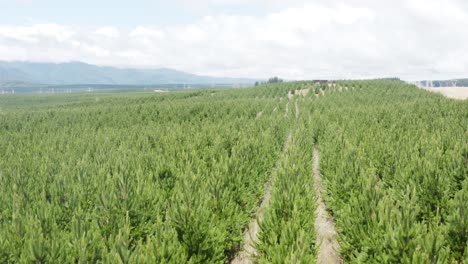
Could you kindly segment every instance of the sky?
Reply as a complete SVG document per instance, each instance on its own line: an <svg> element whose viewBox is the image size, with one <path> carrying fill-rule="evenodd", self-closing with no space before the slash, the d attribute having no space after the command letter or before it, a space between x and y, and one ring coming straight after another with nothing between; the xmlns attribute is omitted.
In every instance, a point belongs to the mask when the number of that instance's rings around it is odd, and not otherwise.
<svg viewBox="0 0 468 264"><path fill-rule="evenodd" d="M308 0L174 0L170 1L148 0L93 0L0 0L0 60L7 61L57 62L80 61L93 64L129 68L172 68L197 74L216 76L262 78L277 76L288 79L335 79L397 77L407 80L432 79L468 78L468 1L464 0Z"/></svg>

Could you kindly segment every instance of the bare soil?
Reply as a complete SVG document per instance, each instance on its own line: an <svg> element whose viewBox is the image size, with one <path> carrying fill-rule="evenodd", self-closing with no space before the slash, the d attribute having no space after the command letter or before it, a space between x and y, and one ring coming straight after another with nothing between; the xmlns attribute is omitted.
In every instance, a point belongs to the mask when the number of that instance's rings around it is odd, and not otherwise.
<svg viewBox="0 0 468 264"><path fill-rule="evenodd" d="M302 95L303 97L307 96L307 95L310 91L310 89L304 89L300 90L296 90L295 93L297 95Z"/></svg>
<svg viewBox="0 0 468 264"><path fill-rule="evenodd" d="M298 111L300 111L299 108L298 102L296 99L295 104L296 115L295 116L297 120L299 117L300 112Z"/></svg>
<svg viewBox="0 0 468 264"><path fill-rule="evenodd" d="M324 190L320 173L320 164L319 151L316 145L314 146L313 153L313 166L314 186L317 197L317 204L315 226L316 233L319 249L317 259L317 263L322 264L339 264L343 262L339 254L339 244L337 240L337 233L334 227L334 221L327 211L326 206L322 198L322 194Z"/></svg>
<svg viewBox="0 0 468 264"><path fill-rule="evenodd" d="M260 119L262 117L263 113L263 111L259 112L258 112L256 116L256 120Z"/></svg>
<svg viewBox="0 0 468 264"><path fill-rule="evenodd" d="M435 88L429 87L430 88L423 87L423 89L427 90L432 92L439 93L449 98L458 99L463 100L468 99L468 87L433 87Z"/></svg>
<svg viewBox="0 0 468 264"><path fill-rule="evenodd" d="M276 169L280 166L280 162L283 156L282 154L280 158L277 162L270 178L270 180L267 184L266 190L262 201L259 207L256 212L255 216L249 224L244 234L244 242L241 250L231 262L231 264L247 264L254 263L252 259L258 255L254 246L258 240L258 236L260 229L260 224L263 219L264 214L270 203L271 197L272 187L274 184L276 177ZM283 148L283 155L287 150L292 140L292 135L293 134L289 133Z"/></svg>

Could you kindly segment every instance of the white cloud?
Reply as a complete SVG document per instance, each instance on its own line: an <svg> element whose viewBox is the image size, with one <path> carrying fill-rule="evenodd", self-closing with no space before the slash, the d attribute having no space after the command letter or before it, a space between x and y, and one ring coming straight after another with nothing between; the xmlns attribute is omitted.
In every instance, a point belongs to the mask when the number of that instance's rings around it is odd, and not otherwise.
<svg viewBox="0 0 468 264"><path fill-rule="evenodd" d="M132 29L105 27L90 30L81 28L49 24L26 26L0 26L0 59L9 60L57 61L78 60L104 65L113 65L129 67L170 67L201 74L224 76L267 77L273 75L294 79L329 78L350 78L392 76L399 76L406 79L467 77L468 71L468 33L468 5L460 0L447 0L442 3L436 0L399 0L391 2L384 1L352 0L337 3L333 1L311 1L223 0L203 0L198 3L207 11L222 6L260 7L267 11L264 15L221 14L208 15L191 24L168 26L141 25Z"/></svg>
<svg viewBox="0 0 468 264"><path fill-rule="evenodd" d="M99 35L101 35L105 37L112 38L116 38L120 37L120 32L116 28L107 26L108 27L102 27L96 30L95 33Z"/></svg>
<svg viewBox="0 0 468 264"><path fill-rule="evenodd" d="M81 52L87 53L92 56L101 57L106 57L112 54L111 53L111 52L97 45L89 44L85 42L73 41L71 43L73 47Z"/></svg>
<svg viewBox="0 0 468 264"><path fill-rule="evenodd" d="M130 32L130 36L132 37L139 38L163 38L165 35L164 31L147 27L141 26L139 26Z"/></svg>
<svg viewBox="0 0 468 264"><path fill-rule="evenodd" d="M38 42L39 38L43 37L52 38L60 42L62 42L70 38L74 33L74 32L66 27L55 24L36 24L30 27L20 26L0 26L0 36L21 41L32 43Z"/></svg>

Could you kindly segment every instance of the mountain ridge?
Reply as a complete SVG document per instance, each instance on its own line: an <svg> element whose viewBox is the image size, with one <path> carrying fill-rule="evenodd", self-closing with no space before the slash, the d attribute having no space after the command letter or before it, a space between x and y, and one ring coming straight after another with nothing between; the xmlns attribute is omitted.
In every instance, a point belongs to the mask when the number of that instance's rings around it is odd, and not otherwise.
<svg viewBox="0 0 468 264"><path fill-rule="evenodd" d="M3 83L16 83L14 82L42 85L75 85L84 84L107 85L150 85L173 84L183 84L192 85L196 84L217 85L227 85L231 84L254 85L255 79L242 78L214 77L198 75L168 68L150 69L124 68L120 68L109 66L100 66L77 61L58 63L35 62L21 61L0 61L0 85Z"/></svg>

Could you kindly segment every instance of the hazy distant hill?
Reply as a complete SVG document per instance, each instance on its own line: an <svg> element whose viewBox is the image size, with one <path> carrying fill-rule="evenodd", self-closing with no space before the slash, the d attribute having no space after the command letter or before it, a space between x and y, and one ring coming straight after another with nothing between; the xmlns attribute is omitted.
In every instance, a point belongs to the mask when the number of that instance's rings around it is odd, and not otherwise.
<svg viewBox="0 0 468 264"><path fill-rule="evenodd" d="M433 88L434 87L450 87L454 86L454 84L458 87L468 87L468 79L453 79L451 80L436 80L432 81ZM423 86L427 86L427 81L420 81L421 85Z"/></svg>
<svg viewBox="0 0 468 264"><path fill-rule="evenodd" d="M170 69L123 69L111 67L103 67L79 62L57 63L5 62L0 61L0 85L14 86L14 84L20 84L22 86L34 84L41 85L72 85L83 84L106 85L146 85L169 84L204 84L208 85L215 84L252 84L256 81L251 79L227 78L221 78L201 76Z"/></svg>

